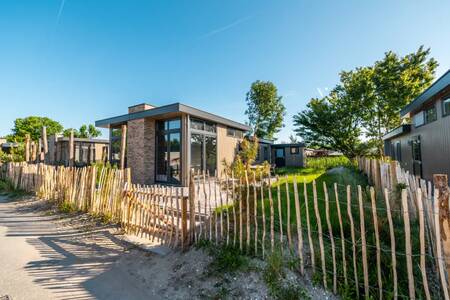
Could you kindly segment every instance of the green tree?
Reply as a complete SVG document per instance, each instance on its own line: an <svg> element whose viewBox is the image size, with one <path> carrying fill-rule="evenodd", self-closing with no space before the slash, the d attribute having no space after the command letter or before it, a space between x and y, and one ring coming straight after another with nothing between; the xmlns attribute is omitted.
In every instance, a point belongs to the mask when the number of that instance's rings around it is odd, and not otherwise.
<svg viewBox="0 0 450 300"><path fill-rule="evenodd" d="M360 138L361 130L362 115L357 113L362 111L362 104L359 102L355 102L347 95L342 87L338 86L326 97L319 99L312 99L307 105L305 110L294 116L294 130L298 136L302 137L306 145L313 148L321 148L338 150L351 159L358 155L362 154L363 148L363 143ZM354 114L349 114L348 111L354 111Z"/></svg>
<svg viewBox="0 0 450 300"><path fill-rule="evenodd" d="M283 126L283 118L285 114L285 107L282 103L282 97L278 95L277 88L272 82L268 81L266 82L257 80L256 82L252 83L250 91L246 95L247 110L245 112L249 120L249 124L252 128L254 135L259 138L273 139L274 134L278 132Z"/></svg>
<svg viewBox="0 0 450 300"><path fill-rule="evenodd" d="M435 77L435 71L438 65L437 61L433 58L429 58L430 49L425 49L422 45L416 52L400 57L391 51L386 53L383 59L375 62L374 66L367 68L366 74L361 74L361 80L366 81L366 86L369 88L361 91L360 97L366 97L371 102L367 107L363 124L365 129L367 138L371 140L378 150L378 155L382 156L383 150L383 144L382 137L388 132L401 124L399 111L419 95L431 84Z"/></svg>
<svg viewBox="0 0 450 300"><path fill-rule="evenodd" d="M382 60L375 62L373 66L357 68L351 71L343 71L340 75L340 82L329 95L321 99L312 99L306 109L294 117L295 132L304 139L308 145L334 149L342 152L350 158L360 154L370 147L375 149L378 156L383 155L383 135L401 124L399 113L401 109L427 88L433 80L437 63L433 58L428 58L430 50L420 47L416 52L400 57L392 52L387 52ZM365 143L361 142L364 136Z"/></svg>
<svg viewBox="0 0 450 300"><path fill-rule="evenodd" d="M42 127L46 126L47 130L47 134L50 135L62 132L63 126L58 122L46 117L30 116L25 118L19 118L14 121L14 127L12 130L12 134L7 136L7 140L10 142L22 142L25 140L25 136L29 133L31 140L38 141L41 136L42 132Z"/></svg>
<svg viewBox="0 0 450 300"><path fill-rule="evenodd" d="M91 124L87 125L84 125L80 126L79 130L71 128L68 128L64 130L63 134L65 137L69 137L72 130L74 131L74 137L79 138L95 138L101 136L101 131L95 128L95 126Z"/></svg>

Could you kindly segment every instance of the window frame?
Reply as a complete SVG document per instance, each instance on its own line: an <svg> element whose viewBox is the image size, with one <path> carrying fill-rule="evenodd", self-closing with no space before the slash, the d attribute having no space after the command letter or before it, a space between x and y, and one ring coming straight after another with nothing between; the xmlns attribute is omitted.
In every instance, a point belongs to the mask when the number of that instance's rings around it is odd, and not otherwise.
<svg viewBox="0 0 450 300"><path fill-rule="evenodd" d="M298 146L290 146L290 154L293 155L299 155L300 153L300 147ZM294 152L292 151L295 150Z"/></svg>
<svg viewBox="0 0 450 300"><path fill-rule="evenodd" d="M446 114L445 109L445 103L447 100L450 105L450 95L448 96L443 98L441 102L443 103L441 103L442 113L442 117L446 117L450 115L450 107L449 110Z"/></svg>
<svg viewBox="0 0 450 300"><path fill-rule="evenodd" d="M424 114L424 124L429 124L435 121L437 121L438 116L437 115L437 109L435 104L423 110ZM434 120L432 120L430 121L427 116L427 112L433 109L434 109L435 113L434 114Z"/></svg>
<svg viewBox="0 0 450 300"><path fill-rule="evenodd" d="M245 134L244 131L243 131L239 129L227 126L227 136L229 137L240 138L240 139L244 138ZM231 132L233 133L230 133Z"/></svg>

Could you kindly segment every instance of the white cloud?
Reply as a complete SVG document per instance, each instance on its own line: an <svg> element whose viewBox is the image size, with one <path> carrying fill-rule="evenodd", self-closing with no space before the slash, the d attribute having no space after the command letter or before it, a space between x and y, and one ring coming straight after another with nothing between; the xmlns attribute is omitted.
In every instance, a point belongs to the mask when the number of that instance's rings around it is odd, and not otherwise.
<svg viewBox="0 0 450 300"><path fill-rule="evenodd" d="M215 35L230 29L242 23L247 21L254 17L251 15L244 17L237 20L225 26L215 29L200 37L200 39L203 39L208 38Z"/></svg>

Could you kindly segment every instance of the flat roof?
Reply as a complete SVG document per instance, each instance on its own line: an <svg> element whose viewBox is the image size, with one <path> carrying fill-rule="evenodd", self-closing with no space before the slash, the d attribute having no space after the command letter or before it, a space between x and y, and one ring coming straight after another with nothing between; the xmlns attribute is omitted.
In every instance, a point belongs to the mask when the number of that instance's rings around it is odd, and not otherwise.
<svg viewBox="0 0 450 300"><path fill-rule="evenodd" d="M279 147L277 148L288 147L305 147L305 144L303 143L285 143L281 144L274 144L271 146L275 148Z"/></svg>
<svg viewBox="0 0 450 300"><path fill-rule="evenodd" d="M150 109L146 110L122 115L110 118L99 120L95 122L95 126L105 128L110 128L111 126L124 124L129 121L149 117L155 117L170 113L176 113L180 112L184 113L203 119L208 120L242 130L246 131L251 130L249 126L202 110L197 109L187 105L179 103L175 103L167 105L157 107Z"/></svg>
<svg viewBox="0 0 450 300"><path fill-rule="evenodd" d="M104 139L88 138L74 138L74 142L79 142L96 143L101 143L108 144L109 142L109 140L108 139ZM69 137L60 137L56 140L59 141L69 141Z"/></svg>
<svg viewBox="0 0 450 300"><path fill-rule="evenodd" d="M406 114L419 108L426 102L431 98L449 85L450 85L450 68L446 73L439 78L429 87L421 94L401 110L400 113L401 117L405 116Z"/></svg>
<svg viewBox="0 0 450 300"><path fill-rule="evenodd" d="M383 140L387 140L410 132L411 130L411 124L404 124L392 130L386 134L382 137Z"/></svg>

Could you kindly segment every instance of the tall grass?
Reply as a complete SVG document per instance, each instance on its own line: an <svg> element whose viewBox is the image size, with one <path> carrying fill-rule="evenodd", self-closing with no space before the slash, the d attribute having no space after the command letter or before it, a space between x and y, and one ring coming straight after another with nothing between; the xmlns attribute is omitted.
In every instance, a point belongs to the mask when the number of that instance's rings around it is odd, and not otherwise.
<svg viewBox="0 0 450 300"><path fill-rule="evenodd" d="M354 166L350 160L347 157L343 156L338 156L334 157L307 157L306 160L306 167L321 170L326 170L337 167L341 166L350 167Z"/></svg>

